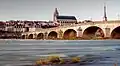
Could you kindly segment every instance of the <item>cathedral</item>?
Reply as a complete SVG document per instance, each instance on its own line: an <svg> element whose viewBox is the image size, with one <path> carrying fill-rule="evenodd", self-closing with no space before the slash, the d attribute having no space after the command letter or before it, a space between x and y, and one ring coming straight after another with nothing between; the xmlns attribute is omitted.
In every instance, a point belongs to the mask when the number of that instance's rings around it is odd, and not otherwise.
<svg viewBox="0 0 120 66"><path fill-rule="evenodd" d="M55 11L53 15L53 20L54 22L58 22L61 26L64 25L76 24L77 22L77 20L75 16L69 16L59 15L59 13L56 7L55 10Z"/></svg>

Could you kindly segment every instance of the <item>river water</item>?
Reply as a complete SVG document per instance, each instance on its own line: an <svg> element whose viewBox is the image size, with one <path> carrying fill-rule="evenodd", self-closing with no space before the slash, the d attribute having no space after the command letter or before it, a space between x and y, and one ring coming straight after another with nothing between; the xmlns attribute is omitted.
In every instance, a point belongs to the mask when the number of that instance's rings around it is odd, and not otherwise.
<svg viewBox="0 0 120 66"><path fill-rule="evenodd" d="M102 58L103 59L99 59L97 62L90 64L82 65L85 66L113 66L114 63L116 63L120 66L120 40L0 40L0 66L17 66L28 65L35 64L33 63L41 57L43 57L49 55L55 55L55 54L67 57L68 56L74 56L72 55L78 56L82 56L90 54L92 55L101 56Z"/></svg>

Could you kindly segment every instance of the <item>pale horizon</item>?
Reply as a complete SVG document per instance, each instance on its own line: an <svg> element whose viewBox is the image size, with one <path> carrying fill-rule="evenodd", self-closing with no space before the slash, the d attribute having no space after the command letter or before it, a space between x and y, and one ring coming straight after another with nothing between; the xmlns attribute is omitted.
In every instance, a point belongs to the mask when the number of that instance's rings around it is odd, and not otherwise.
<svg viewBox="0 0 120 66"><path fill-rule="evenodd" d="M57 7L60 14L61 15L70 16L68 15L73 16L75 16L76 17L78 21L89 20L98 21L102 21L103 19L104 13L103 11L104 7L104 3L106 3L107 10L107 14L108 20L119 20L120 18L120 7L119 9L120 3L119 5L120 1L120 0L70 0L72 1L66 0L50 0L52 1L48 0L0 0L0 21L18 20L22 20L22 21L26 20L39 21L52 21L52 19L55 7L56 9Z"/></svg>

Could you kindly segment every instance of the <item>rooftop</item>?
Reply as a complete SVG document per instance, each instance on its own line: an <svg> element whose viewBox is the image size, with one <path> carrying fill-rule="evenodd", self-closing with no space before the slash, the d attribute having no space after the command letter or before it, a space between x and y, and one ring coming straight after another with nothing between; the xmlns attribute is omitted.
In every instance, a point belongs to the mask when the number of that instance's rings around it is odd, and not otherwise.
<svg viewBox="0 0 120 66"><path fill-rule="evenodd" d="M65 19L76 20L75 16L57 16L57 19Z"/></svg>

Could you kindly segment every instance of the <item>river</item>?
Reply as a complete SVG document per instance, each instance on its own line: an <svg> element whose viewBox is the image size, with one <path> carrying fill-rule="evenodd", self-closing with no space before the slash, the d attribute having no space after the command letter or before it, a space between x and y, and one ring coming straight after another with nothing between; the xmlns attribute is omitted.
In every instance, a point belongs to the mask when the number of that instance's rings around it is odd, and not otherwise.
<svg viewBox="0 0 120 66"><path fill-rule="evenodd" d="M120 40L2 40L1 38L0 43L0 66L19 66L35 64L33 63L41 57L48 56L46 55L50 55L54 54L52 55L58 54L56 55L66 56L64 57L69 56L82 56L90 54L93 55L101 56L104 59L100 59L96 62L91 64L82 65L85 66L113 66L114 63L116 63L120 66Z"/></svg>

